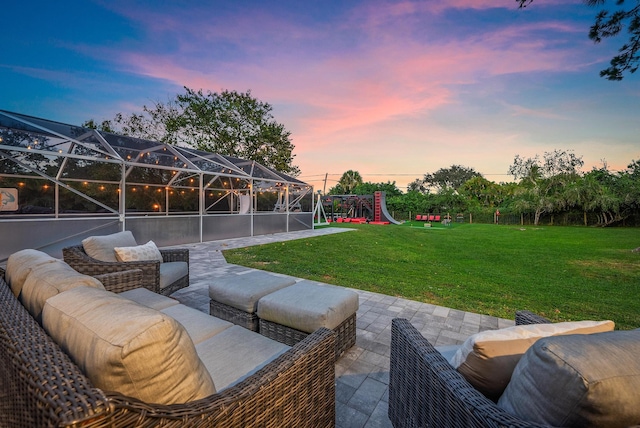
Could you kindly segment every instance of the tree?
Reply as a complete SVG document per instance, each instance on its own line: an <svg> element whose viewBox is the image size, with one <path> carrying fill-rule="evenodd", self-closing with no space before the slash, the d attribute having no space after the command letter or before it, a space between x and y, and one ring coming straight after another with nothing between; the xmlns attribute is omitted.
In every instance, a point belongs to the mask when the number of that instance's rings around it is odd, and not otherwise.
<svg viewBox="0 0 640 428"><path fill-rule="evenodd" d="M476 206L482 209L488 209L492 210L500 205L504 198L501 191L501 186L481 176L476 176L464 183L460 190L461 194L466 197L471 206Z"/></svg>
<svg viewBox="0 0 640 428"><path fill-rule="evenodd" d="M129 115L118 113L112 121L103 121L101 126L107 125L111 129L115 128L119 133L135 137L159 141L169 144L189 146L200 150L257 161L263 165L294 176L299 174L299 168L292 164L294 156L292 152L294 148L289 133L282 124L276 122L272 114L272 106L251 96L251 92L242 93L226 90L220 93L197 91L185 87L185 93L179 95L165 103L155 102L153 106L143 106L143 113L133 113ZM96 126L91 119L86 124Z"/></svg>
<svg viewBox="0 0 640 428"><path fill-rule="evenodd" d="M625 0L615 0L615 5L620 8L612 12L603 9L596 16L594 24L590 27L589 38L598 44L605 38L618 36L626 26L629 39L618 50L619 54L614 56L610 62L610 66L600 72L600 76L615 81L622 80L625 72L633 74L637 71L640 60L640 0L628 0L625 7ZM588 6L597 6L604 5L607 0L583 0ZM534 1L532 0L516 0L522 9Z"/></svg>
<svg viewBox="0 0 640 428"><path fill-rule="evenodd" d="M388 210L399 212L411 213L415 214L420 213L426 213L431 210L430 199L433 196L414 190L409 190L407 193L396 196L387 197L387 206Z"/></svg>
<svg viewBox="0 0 640 428"><path fill-rule="evenodd" d="M354 188L352 193L359 195L371 195L377 191L381 191L386 192L387 198L402 195L402 193L397 187L395 181L393 182L387 181L386 183L382 182L378 183L367 182L359 184Z"/></svg>
<svg viewBox="0 0 640 428"><path fill-rule="evenodd" d="M98 124L92 119L88 119L90 120L85 121L81 126L85 128L96 129L107 132L112 133L114 133L113 125L111 121L109 120L105 120Z"/></svg>
<svg viewBox="0 0 640 428"><path fill-rule="evenodd" d="M432 203L436 212L444 213L451 212L461 212L466 210L468 206L467 202L461 194L451 188L443 189L433 196Z"/></svg>
<svg viewBox="0 0 640 428"><path fill-rule="evenodd" d="M407 189L408 192L415 191L419 192L423 194L428 194L430 190L426 187L423 179L417 178L412 182L408 184Z"/></svg>
<svg viewBox="0 0 640 428"><path fill-rule="evenodd" d="M612 173L607 170L606 166L600 169L594 169L587 175L598 183L603 190L602 192L604 197L595 201L600 203L594 207L599 210L598 217L600 225L605 226L623 221L633 215L638 213L640 206L640 164L636 161L632 161L625 170L616 173Z"/></svg>
<svg viewBox="0 0 640 428"><path fill-rule="evenodd" d="M534 224L537 225L542 214L551 213L558 208L566 205L564 192L568 185L579 175L579 171L583 164L582 158L577 156L573 153L562 150L555 150L551 152L545 152L542 162L537 155L533 158L523 158L518 155L515 156L513 164L509 168L508 173L517 180L521 180L521 186L514 202L514 207L522 212L534 211Z"/></svg>
<svg viewBox="0 0 640 428"><path fill-rule="evenodd" d="M612 191L612 185L614 185L615 177L610 173L605 165L601 168L594 168L570 189L569 194L573 203L582 207L584 214L584 222L587 226L587 213L595 213L598 219L598 224L604 226L611 224L619 219L620 201Z"/></svg>
<svg viewBox="0 0 640 428"><path fill-rule="evenodd" d="M424 174L423 183L428 187L434 187L439 191L447 189L459 190L463 184L474 177L483 176L472 168L457 165L453 165L448 168L442 168L431 174Z"/></svg>
<svg viewBox="0 0 640 428"><path fill-rule="evenodd" d="M328 192L331 194L351 194L357 186L363 184L363 179L358 171L348 170L343 174L335 187Z"/></svg>

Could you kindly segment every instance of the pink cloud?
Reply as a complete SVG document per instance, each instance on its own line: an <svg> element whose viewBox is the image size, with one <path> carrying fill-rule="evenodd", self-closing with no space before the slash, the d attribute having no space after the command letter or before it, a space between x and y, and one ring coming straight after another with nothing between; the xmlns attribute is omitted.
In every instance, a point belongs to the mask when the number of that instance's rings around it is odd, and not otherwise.
<svg viewBox="0 0 640 428"><path fill-rule="evenodd" d="M435 121L432 114L464 101L465 88L483 83L495 76L576 70L583 65L585 58L578 52L555 46L562 39L542 37L548 33L565 37L585 30L559 21L514 25L503 24L479 33L445 39L434 37L415 38L413 33L438 17L445 7L483 9L496 8L495 0L456 0L449 2L366 3L329 23L310 24L257 9L232 18L190 13L188 20L178 12L169 16L143 15L131 8L128 16L142 23L152 39L175 35L173 51L126 49L119 48L118 55L94 54L117 58L121 66L133 73L153 77L175 85L218 91L222 89L252 90L253 95L274 105L276 118L293 131L296 159L305 173L320 172L329 164L334 168L351 169L354 157L339 157L347 147L357 152L356 159L370 171L400 171L407 167L407 152L414 169L426 172L455 163L473 166L478 159L502 165L499 174L507 168L515 153L497 153L485 148L495 144L510 146L524 135L503 130L464 129ZM562 118L550 109L538 109L498 100L498 105L513 117ZM449 147L465 145L466 151L452 151ZM229 55L224 55L221 46L229 47ZM535 7L549 7L542 1Z"/></svg>

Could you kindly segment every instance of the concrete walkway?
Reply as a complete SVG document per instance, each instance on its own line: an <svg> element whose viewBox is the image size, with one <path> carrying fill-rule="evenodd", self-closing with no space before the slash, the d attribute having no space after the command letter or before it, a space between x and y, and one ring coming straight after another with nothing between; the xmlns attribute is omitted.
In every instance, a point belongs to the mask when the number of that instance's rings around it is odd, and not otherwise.
<svg viewBox="0 0 640 428"><path fill-rule="evenodd" d="M391 323L392 318L400 317L408 319L429 341L437 346L462 343L468 336L483 330L500 328L514 325L514 321L476 314L365 291L351 289L359 294L360 307L357 313L357 336L356 345L346 352L336 363L336 427L341 428L355 428L392 427L387 415L388 405L388 387ZM212 276L231 274L241 275L253 269L227 263L222 254L222 250L318 236L335 233L345 233L352 229L328 228L217 241L180 246L190 248L190 286L171 295L185 304L209 314L208 286Z"/></svg>

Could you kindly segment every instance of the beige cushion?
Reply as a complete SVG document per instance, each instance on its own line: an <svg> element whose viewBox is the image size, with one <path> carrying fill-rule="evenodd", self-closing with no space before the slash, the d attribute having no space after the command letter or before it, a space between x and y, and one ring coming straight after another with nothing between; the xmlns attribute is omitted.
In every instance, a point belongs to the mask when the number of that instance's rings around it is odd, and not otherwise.
<svg viewBox="0 0 640 428"><path fill-rule="evenodd" d="M257 314L259 318L299 330L310 333L321 327L334 329L358 311L359 301L358 294L342 287L316 283L312 281L304 280L293 285L282 288L261 298L258 302Z"/></svg>
<svg viewBox="0 0 640 428"><path fill-rule="evenodd" d="M547 324L537 324L518 326L497 330L490 330L478 333L468 338L450 361L452 366L458 370L474 387L491 399L497 400L507 386L514 368L523 354L540 338L550 336L568 334L587 334L614 330L614 323L610 321L580 321L578 322L566 322Z"/></svg>
<svg viewBox="0 0 640 428"><path fill-rule="evenodd" d="M528 350L515 368L512 379L498 403L505 410L529 422L555 426L592 427L624 427L637 425L640 421L640 338L639 331L616 331L589 335L574 335L541 339Z"/></svg>
<svg viewBox="0 0 640 428"><path fill-rule="evenodd" d="M104 287L100 281L90 276L81 274L71 268L68 264L61 260L55 260L54 262L38 265L33 268L24 283L20 297L22 304L39 323L41 319L42 310L47 299L58 294L76 287L90 287L104 290Z"/></svg>
<svg viewBox="0 0 640 428"><path fill-rule="evenodd" d="M113 390L149 403L170 404L187 402L208 396L215 392L214 384L205 367L197 356L193 343L182 326L170 317L160 312L143 306L108 291L80 287L60 294L48 300L43 313L43 325L49 334L73 359L96 387L106 390Z"/></svg>
<svg viewBox="0 0 640 428"><path fill-rule="evenodd" d="M160 311L179 322L185 329L191 338L195 346L196 345L210 338L232 326L233 324L182 304L178 304L165 308Z"/></svg>
<svg viewBox="0 0 640 428"><path fill-rule="evenodd" d="M142 305L157 310L161 310L171 306L178 305L180 302L175 299L155 293L143 287L133 289L117 294Z"/></svg>
<svg viewBox="0 0 640 428"><path fill-rule="evenodd" d="M209 295L212 300L241 310L248 313L255 313L257 309L257 305L259 300L266 295L285 287L292 285L296 283L296 279L292 277L257 270L239 274L231 274L211 278L212 284L209 285Z"/></svg>
<svg viewBox="0 0 640 428"><path fill-rule="evenodd" d="M24 283L32 269L42 264L51 263L59 259L54 258L43 252L32 249L27 249L16 252L8 257L5 274L5 279L15 296L19 297Z"/></svg>
<svg viewBox="0 0 640 428"><path fill-rule="evenodd" d="M189 271L189 267L187 262L181 261L177 261L173 262L167 262L160 264L160 288L163 289L172 284L176 281L188 275Z"/></svg>
<svg viewBox="0 0 640 428"><path fill-rule="evenodd" d="M237 325L233 325L220 333L196 345L197 352L214 380L218 389L221 390L237 383L254 373L291 348L286 345L275 341Z"/></svg>
<svg viewBox="0 0 640 428"><path fill-rule="evenodd" d="M118 247L113 247L116 255L116 259L121 262L144 261L163 261L162 255L153 241L148 241L146 244L134 246Z"/></svg>
<svg viewBox="0 0 640 428"><path fill-rule="evenodd" d="M135 246L138 244L130 231L124 231L109 235L88 237L82 241L83 248L87 254L94 259L106 262L118 262L114 249L116 247L124 247Z"/></svg>

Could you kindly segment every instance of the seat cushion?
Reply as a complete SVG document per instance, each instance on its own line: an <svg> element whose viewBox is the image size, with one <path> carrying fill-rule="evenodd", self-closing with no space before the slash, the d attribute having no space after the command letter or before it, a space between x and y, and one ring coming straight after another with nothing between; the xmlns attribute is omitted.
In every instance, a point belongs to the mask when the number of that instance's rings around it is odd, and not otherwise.
<svg viewBox="0 0 640 428"><path fill-rule="evenodd" d="M188 334L182 325L167 315L124 298L108 291L79 287L48 299L43 312L43 326L49 334L74 361L89 378L95 386L107 391L113 390L149 403L170 404L189 402L215 393L215 387L205 367L202 363Z"/></svg>
<svg viewBox="0 0 640 428"><path fill-rule="evenodd" d="M124 231L113 234L100 236L92 236L87 238L82 241L82 245L87 255L97 260L107 262L118 262L114 248L117 247L130 247L137 246L137 243L131 231Z"/></svg>
<svg viewBox="0 0 640 428"><path fill-rule="evenodd" d="M163 258L158 248L153 241L149 240L146 244L133 246L118 246L114 248L117 260L121 262L144 261L158 261L163 262Z"/></svg>
<svg viewBox="0 0 640 428"><path fill-rule="evenodd" d="M80 274L62 260L55 260L54 262L37 265L31 271L24 282L20 298L21 303L38 322L41 322L42 311L46 301L51 297L68 290L78 287L89 287L104 290L102 283L97 279L87 275Z"/></svg>
<svg viewBox="0 0 640 428"><path fill-rule="evenodd" d="M146 288L140 287L123 292L118 294L121 296L147 307L158 310L161 310L171 306L178 305L180 302L175 299L153 292Z"/></svg>
<svg viewBox="0 0 640 428"><path fill-rule="evenodd" d="M461 348L461 345L444 345L440 346L436 346L435 349L448 361L450 361L458 350Z"/></svg>
<svg viewBox="0 0 640 428"><path fill-rule="evenodd" d="M258 300L266 295L285 287L295 284L295 278L261 271L249 271L251 272L240 274L231 274L220 277L212 278L212 284L209 285L209 295L212 300L230 306L248 313L256 313Z"/></svg>
<svg viewBox="0 0 640 428"><path fill-rule="evenodd" d="M293 285L289 286L267 295L259 300L257 313L259 318L305 332L310 333L321 327L325 327L329 329L334 329L356 312L359 304L359 299L357 293L341 287L317 283L305 280Z"/></svg>
<svg viewBox="0 0 640 428"><path fill-rule="evenodd" d="M205 341L195 346L199 355L214 381L218 389L221 390L237 383L249 376L288 350L288 346L275 341L237 325L234 325Z"/></svg>
<svg viewBox="0 0 640 428"><path fill-rule="evenodd" d="M42 264L51 263L58 260L43 252L32 249L25 249L12 254L8 258L6 267L5 276L6 281L15 296L19 297L24 283L27 277L33 269Z"/></svg>
<svg viewBox="0 0 640 428"><path fill-rule="evenodd" d="M210 338L232 326L233 324L182 304L178 304L165 308L160 311L179 322L185 329L191 338L192 342L196 345Z"/></svg>
<svg viewBox="0 0 640 428"><path fill-rule="evenodd" d="M543 337L566 334L587 334L614 330L614 323L610 321L580 321L543 324L535 324L510 327L498 330L489 330L478 333L468 338L450 361L451 365L455 368L478 390L493 400L497 400L508 384L513 370L521 357L534 342Z"/></svg>
<svg viewBox="0 0 640 428"><path fill-rule="evenodd" d="M189 268L187 262L179 261L174 262L166 262L160 264L160 287L161 289L165 288L173 283L178 280L186 276L189 272Z"/></svg>
<svg viewBox="0 0 640 428"><path fill-rule="evenodd" d="M573 335L544 338L535 343L524 355L514 370L512 379L498 403L503 409L527 421L554 426L599 427L627 427L640 423L640 335L639 331L615 331L589 335Z"/></svg>

